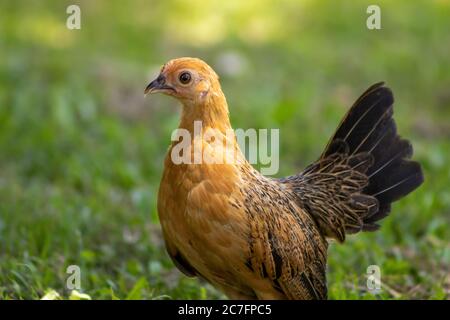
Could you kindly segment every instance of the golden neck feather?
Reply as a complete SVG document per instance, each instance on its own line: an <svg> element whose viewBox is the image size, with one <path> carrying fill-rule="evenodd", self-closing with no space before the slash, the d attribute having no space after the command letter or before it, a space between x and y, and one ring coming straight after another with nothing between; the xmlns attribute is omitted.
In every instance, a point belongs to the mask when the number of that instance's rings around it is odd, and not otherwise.
<svg viewBox="0 0 450 320"><path fill-rule="evenodd" d="M228 107L225 96L220 88L213 91L211 90L204 99L200 99L190 103L184 103L179 128L183 128L193 132L194 125L194 121L201 121L204 128L210 127L218 130L224 133L231 128L231 123L230 125Z"/></svg>

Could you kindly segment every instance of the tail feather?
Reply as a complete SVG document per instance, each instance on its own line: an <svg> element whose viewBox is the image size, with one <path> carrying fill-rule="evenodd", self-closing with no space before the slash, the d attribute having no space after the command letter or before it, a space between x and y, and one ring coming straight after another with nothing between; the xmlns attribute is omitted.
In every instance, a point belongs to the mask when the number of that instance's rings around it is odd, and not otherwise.
<svg viewBox="0 0 450 320"><path fill-rule="evenodd" d="M299 174L281 179L283 183L289 184L298 196L300 205L315 218L324 235L343 241L346 233L353 233L361 231L373 231L379 228L377 222L387 216L391 209L391 203L405 196L422 184L423 174L419 163L410 160L414 150L408 140L400 139L393 116L393 92L382 83L377 83L369 88L355 103L344 118L319 159Z"/></svg>
<svg viewBox="0 0 450 320"><path fill-rule="evenodd" d="M349 154L368 153L373 157L373 164L366 172L368 179L368 184L361 192L376 198L379 202L378 211L367 215L363 221L369 229L374 228L374 223L388 215L391 208L391 203L405 196L421 185L424 179L420 164L410 160L414 150L410 142L399 137L393 115L393 106L394 100L392 91L381 82L370 87L355 103L344 118L338 128L329 145L334 141L341 140L347 144ZM327 157L334 151L327 146L322 157Z"/></svg>

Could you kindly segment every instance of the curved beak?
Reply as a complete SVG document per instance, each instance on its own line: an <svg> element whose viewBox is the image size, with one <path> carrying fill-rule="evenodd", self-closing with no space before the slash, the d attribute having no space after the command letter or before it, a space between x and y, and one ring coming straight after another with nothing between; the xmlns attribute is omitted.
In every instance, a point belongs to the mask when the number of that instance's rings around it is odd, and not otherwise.
<svg viewBox="0 0 450 320"><path fill-rule="evenodd" d="M166 84L166 80L164 76L160 74L157 78L148 84L144 91L145 95L159 92L163 92L168 90L171 91L175 91L175 89L171 86Z"/></svg>

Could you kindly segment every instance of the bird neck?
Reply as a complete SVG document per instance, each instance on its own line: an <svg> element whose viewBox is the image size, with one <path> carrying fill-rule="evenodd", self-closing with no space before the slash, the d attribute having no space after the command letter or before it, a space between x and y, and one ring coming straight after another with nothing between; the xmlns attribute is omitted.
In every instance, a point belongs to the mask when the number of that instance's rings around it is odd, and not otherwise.
<svg viewBox="0 0 450 320"><path fill-rule="evenodd" d="M231 130L228 107L226 99L222 91L218 90L213 93L208 93L206 97L192 102L192 101L183 103L183 107L182 111L181 120L179 127L187 130L192 133L194 132L194 122L201 121L202 126L205 128L213 128L225 134L227 130Z"/></svg>

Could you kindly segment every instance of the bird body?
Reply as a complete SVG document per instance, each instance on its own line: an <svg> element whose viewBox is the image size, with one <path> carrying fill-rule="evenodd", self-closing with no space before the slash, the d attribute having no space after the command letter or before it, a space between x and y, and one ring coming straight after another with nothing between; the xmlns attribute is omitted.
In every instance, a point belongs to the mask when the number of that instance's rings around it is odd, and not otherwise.
<svg viewBox="0 0 450 320"><path fill-rule="evenodd" d="M188 276L197 276L209 282L233 299L323 299L327 298L326 279L326 264L328 239L333 238L343 243L346 234L378 228L376 222L390 212L390 203L412 191L423 182L420 166L415 162L407 160L412 154L410 143L398 137L392 117L392 95L390 90L381 84L369 88L349 111L320 158L299 174L280 179L265 177L250 165L240 150L235 138L227 134L231 128L226 100L220 86L218 77L208 65L199 59L182 58L170 61L162 69L159 77L146 87L146 92L161 92L173 96L182 102L183 108L179 129L188 132L192 138L184 151L193 159L197 156L204 158L222 158L228 154L234 154L234 161L218 163L179 163L174 160L174 151L179 141L173 141L166 157L158 197L158 212L168 253L178 268ZM228 143L218 143L194 131L194 121L201 121L204 130L214 130L219 138Z"/></svg>
<svg viewBox="0 0 450 320"><path fill-rule="evenodd" d="M311 217L302 213L302 209L297 205L295 195L289 188L273 179L262 176L244 160L241 165L231 164L205 164L174 166L168 155L161 183L158 201L158 212L169 252L180 268L188 275L201 277L215 285L232 298L286 298L285 294L273 285L281 273L297 275L295 274L307 271L306 267L317 268L319 284L324 287L325 267L327 242L321 235ZM293 245L286 247L280 246L279 253L274 253L271 247L277 245L275 241ZM309 292L304 292L299 298L316 298ZM281 258L285 259L284 270L280 263Z"/></svg>

